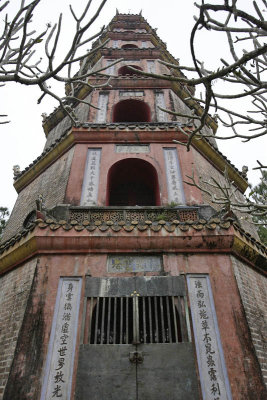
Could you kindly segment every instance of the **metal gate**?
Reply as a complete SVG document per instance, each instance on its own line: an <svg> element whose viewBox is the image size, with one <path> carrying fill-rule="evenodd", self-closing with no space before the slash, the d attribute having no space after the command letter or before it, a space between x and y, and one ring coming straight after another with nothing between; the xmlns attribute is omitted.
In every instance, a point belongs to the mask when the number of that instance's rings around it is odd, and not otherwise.
<svg viewBox="0 0 267 400"><path fill-rule="evenodd" d="M131 278L87 278L86 284L81 345L80 348L76 388L76 400L119 400L154 400L199 399L198 393L193 350L189 335L188 317L185 293L185 285L183 277L133 277Z"/></svg>

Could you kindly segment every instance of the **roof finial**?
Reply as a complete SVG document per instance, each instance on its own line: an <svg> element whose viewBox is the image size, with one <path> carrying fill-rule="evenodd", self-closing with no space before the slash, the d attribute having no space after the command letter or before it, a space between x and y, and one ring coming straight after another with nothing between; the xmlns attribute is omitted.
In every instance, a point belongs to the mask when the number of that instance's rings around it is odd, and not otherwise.
<svg viewBox="0 0 267 400"><path fill-rule="evenodd" d="M140 17L142 14L142 8L139 13Z"/></svg>
<svg viewBox="0 0 267 400"><path fill-rule="evenodd" d="M116 15L120 14L119 13L119 11L116 7Z"/></svg>

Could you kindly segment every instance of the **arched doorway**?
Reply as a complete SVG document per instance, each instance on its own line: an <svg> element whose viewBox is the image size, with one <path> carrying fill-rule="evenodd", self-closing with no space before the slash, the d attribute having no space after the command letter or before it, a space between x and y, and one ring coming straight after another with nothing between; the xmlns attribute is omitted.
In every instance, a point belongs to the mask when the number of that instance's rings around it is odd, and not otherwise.
<svg viewBox="0 0 267 400"><path fill-rule="evenodd" d="M130 99L128 100L123 100L116 104L113 111L113 122L151 122L151 115L150 108L145 102L138 100Z"/></svg>
<svg viewBox="0 0 267 400"><path fill-rule="evenodd" d="M121 46L121 48L126 50L131 49L135 49L139 47L137 45L128 43L129 44L125 44Z"/></svg>
<svg viewBox="0 0 267 400"><path fill-rule="evenodd" d="M142 71L142 68L136 65L126 65L119 68L118 73L118 75L124 76L127 75L131 75L129 76L135 75L138 73L134 71L129 68L130 67L132 67L141 71Z"/></svg>
<svg viewBox="0 0 267 400"><path fill-rule="evenodd" d="M159 187L157 173L154 167L146 161L135 158L130 158L116 162L110 169L108 175L107 200L107 205L112 206L133 206L137 205L142 206L155 206L160 205Z"/></svg>

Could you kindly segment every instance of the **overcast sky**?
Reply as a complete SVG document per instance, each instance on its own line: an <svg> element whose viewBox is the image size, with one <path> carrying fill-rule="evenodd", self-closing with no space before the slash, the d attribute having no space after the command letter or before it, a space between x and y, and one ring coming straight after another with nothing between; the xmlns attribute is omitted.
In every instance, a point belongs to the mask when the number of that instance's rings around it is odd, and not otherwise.
<svg viewBox="0 0 267 400"><path fill-rule="evenodd" d="M0 177L1 181L0 206L7 206L11 211L17 196L16 192L13 187L13 165L18 164L22 170L34 160L42 151L45 141L45 136L43 131L41 114L45 112L49 114L57 104L51 100L45 98L41 104L37 106L37 100L40 96L40 91L36 88L23 86L16 84L9 84L1 90L1 114L8 114L8 118L11 122L5 125L0 125L1 144L0 149ZM137 0L133 1L127 0L109 0L90 33L94 34L100 26L108 24L116 12L116 8L122 13L139 13L141 9L143 15L151 26L158 29L157 33L162 40L167 43L168 50L175 58L179 58L182 65L187 65L191 63L189 47L189 39L191 30L194 23L193 16L196 12L194 5L194 0L185 0L181 1L173 0ZM35 26L40 30L44 28L46 23L55 21L60 12L63 12L63 33L59 48L63 52L67 47L75 26L68 9L68 4L72 4L75 10L85 4L86 0L73 1L63 0L42 0L34 16ZM263 162L266 157L267 139L258 139L242 145L239 140L219 142L220 149L240 170L243 165L248 165L250 169L255 166L257 158ZM200 34L197 49L199 59L204 59L207 66L214 67L221 56L229 60L226 44L218 35L207 36L204 32ZM259 173L249 172L249 181L254 184L259 182ZM10 13L15 12L19 0L10 0ZM243 7L249 6L253 1L250 0L239 0ZM101 1L93 0L93 4L98 5ZM57 89L63 95L63 90Z"/></svg>

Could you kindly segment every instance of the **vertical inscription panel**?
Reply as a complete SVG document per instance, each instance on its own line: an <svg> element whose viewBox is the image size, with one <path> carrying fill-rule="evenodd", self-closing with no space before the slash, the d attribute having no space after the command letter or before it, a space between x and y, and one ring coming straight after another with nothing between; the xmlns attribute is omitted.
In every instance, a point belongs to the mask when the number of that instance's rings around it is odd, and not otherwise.
<svg viewBox="0 0 267 400"><path fill-rule="evenodd" d="M153 60L147 60L147 69L149 73L154 73L156 72L155 65L155 61Z"/></svg>
<svg viewBox="0 0 267 400"><path fill-rule="evenodd" d="M106 73L110 75L113 75L115 70L115 65L110 66L110 64L111 64L116 61L113 59L109 60L107 60L106 63L107 68L106 71L103 72Z"/></svg>
<svg viewBox="0 0 267 400"><path fill-rule="evenodd" d="M98 103L98 107L99 109L97 113L96 119L96 123L106 123L107 110L108 102L108 93L101 93L99 96ZM110 68L112 68L111 66Z"/></svg>
<svg viewBox="0 0 267 400"><path fill-rule="evenodd" d="M159 107L166 109L166 106L164 97L164 93L163 93L159 92L161 93L156 93L156 109L157 121L160 122L167 122L169 119L168 114L165 112L159 109Z"/></svg>
<svg viewBox="0 0 267 400"><path fill-rule="evenodd" d="M165 162L166 174L168 189L168 199L170 203L174 202L178 204L185 204L184 192L183 190L182 179L180 169L178 157L176 148L164 148L164 156Z"/></svg>
<svg viewBox="0 0 267 400"><path fill-rule="evenodd" d="M101 149L88 149L84 178L80 205L91 206L96 205L97 203L98 192L99 180L100 162L101 158Z"/></svg>
<svg viewBox="0 0 267 400"><path fill-rule="evenodd" d="M47 356L44 380L42 389L41 400L50 400L54 398L70 399L74 358L77 332L81 287L82 282L81 278L69 278L60 278L54 314Z"/></svg>
<svg viewBox="0 0 267 400"><path fill-rule="evenodd" d="M232 400L231 393L220 337L213 298L211 288L209 277L206 275L193 275L189 274L187 278L188 289L190 302L195 339L198 364L201 384L203 400Z"/></svg>

